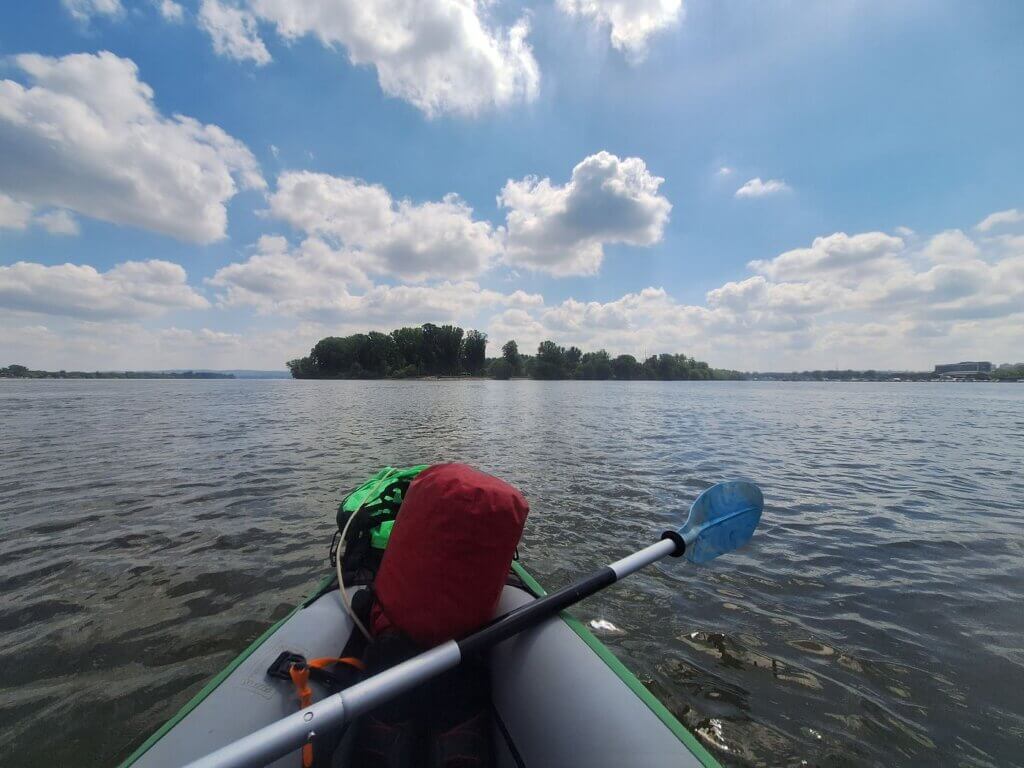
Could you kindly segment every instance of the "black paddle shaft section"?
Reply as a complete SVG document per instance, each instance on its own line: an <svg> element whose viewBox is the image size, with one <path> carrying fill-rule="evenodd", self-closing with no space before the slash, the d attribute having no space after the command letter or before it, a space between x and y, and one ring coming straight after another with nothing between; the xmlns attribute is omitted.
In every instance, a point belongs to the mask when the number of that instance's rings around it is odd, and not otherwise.
<svg viewBox="0 0 1024 768"><path fill-rule="evenodd" d="M557 614L561 611L617 581L616 573L609 567L603 567L580 581L532 602L497 619L480 630L458 642L459 647L463 658L485 650L508 638Z"/></svg>

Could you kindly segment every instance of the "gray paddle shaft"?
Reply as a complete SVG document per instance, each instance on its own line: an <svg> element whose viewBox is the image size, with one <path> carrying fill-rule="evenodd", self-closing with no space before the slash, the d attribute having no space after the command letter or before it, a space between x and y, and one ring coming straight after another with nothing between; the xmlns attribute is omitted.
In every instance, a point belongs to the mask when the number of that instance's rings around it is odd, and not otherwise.
<svg viewBox="0 0 1024 768"><path fill-rule="evenodd" d="M380 704L423 682L459 665L461 653L457 643L452 640L419 655L263 728L189 764L188 768L251 768L265 765L311 742L318 732L331 731L371 710Z"/></svg>
<svg viewBox="0 0 1024 768"><path fill-rule="evenodd" d="M425 681L460 665L463 654L460 643L452 640L393 667L221 748L190 764L186 768L254 768L264 766L312 741L317 735L337 728ZM676 541L663 539L602 569L580 584L592 583L592 587L582 591L571 587L522 607L460 642L473 652L489 647L528 626L532 626L606 585L614 582L666 556L676 553Z"/></svg>

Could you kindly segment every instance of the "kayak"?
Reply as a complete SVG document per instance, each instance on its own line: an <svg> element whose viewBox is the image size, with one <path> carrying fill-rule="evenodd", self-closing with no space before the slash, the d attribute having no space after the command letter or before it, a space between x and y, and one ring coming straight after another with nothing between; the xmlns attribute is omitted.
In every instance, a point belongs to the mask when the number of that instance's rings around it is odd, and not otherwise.
<svg viewBox="0 0 1024 768"><path fill-rule="evenodd" d="M499 644L489 652L497 763L500 768L578 766L601 768L682 766L711 768L720 764L671 713L583 624L566 612ZM353 632L353 624L340 599L335 578L327 577L293 611L260 636L127 758L119 768L177 768L297 711L298 701L291 682L270 677L268 670L284 652L298 653L309 659L334 656ZM512 562L513 577L503 591L495 615L504 614L544 595L544 590L519 562ZM274 768L299 768L302 764L300 750L271 763ZM314 701L330 695L313 681ZM350 597L358 588L347 589Z"/></svg>

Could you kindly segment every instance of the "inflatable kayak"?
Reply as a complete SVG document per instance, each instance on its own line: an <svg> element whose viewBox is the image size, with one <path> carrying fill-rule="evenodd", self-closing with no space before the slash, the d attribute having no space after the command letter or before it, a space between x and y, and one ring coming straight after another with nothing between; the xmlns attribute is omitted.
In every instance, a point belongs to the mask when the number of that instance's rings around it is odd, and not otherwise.
<svg viewBox="0 0 1024 768"><path fill-rule="evenodd" d="M586 627L566 613L497 645L489 654L498 766L617 768L624 766L719 766L712 755ZM297 711L298 705L292 683L269 676L268 671L283 652L298 653L310 659L335 655L353 631L353 624L341 601L335 578L329 576L295 609L250 645L122 763L121 768L177 768ZM503 591L496 614L504 614L545 594L542 588L517 561L512 565L513 577ZM277 768L298 768L302 763L299 750L270 764ZM312 682L315 701L330 694Z"/></svg>

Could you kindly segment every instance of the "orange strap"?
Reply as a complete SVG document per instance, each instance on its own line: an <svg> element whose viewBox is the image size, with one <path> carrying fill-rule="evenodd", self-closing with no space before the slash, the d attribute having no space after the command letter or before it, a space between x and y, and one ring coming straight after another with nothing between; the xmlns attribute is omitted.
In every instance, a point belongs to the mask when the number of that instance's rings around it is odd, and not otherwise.
<svg viewBox="0 0 1024 768"><path fill-rule="evenodd" d="M300 708L304 709L312 704L312 691L309 685L309 667L296 664L292 664L289 669L290 676L300 701ZM310 742L302 747L302 762L303 768L313 768L313 746Z"/></svg>
<svg viewBox="0 0 1024 768"><path fill-rule="evenodd" d="M353 657L343 657L339 658L320 658L309 661L307 665L292 664L289 669L289 674L300 702L300 709L305 709L313 704L313 692L309 685L310 668L324 668L333 664L345 664L362 670L366 667L360 660ZM312 768L314 756L312 743L306 743L302 749L302 762L303 768Z"/></svg>
<svg viewBox="0 0 1024 768"><path fill-rule="evenodd" d="M354 657L343 657L339 658L319 658L308 662L309 666L319 668L324 668L332 664L343 664L351 666L359 670L364 670L365 666L362 661Z"/></svg>

